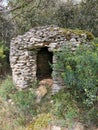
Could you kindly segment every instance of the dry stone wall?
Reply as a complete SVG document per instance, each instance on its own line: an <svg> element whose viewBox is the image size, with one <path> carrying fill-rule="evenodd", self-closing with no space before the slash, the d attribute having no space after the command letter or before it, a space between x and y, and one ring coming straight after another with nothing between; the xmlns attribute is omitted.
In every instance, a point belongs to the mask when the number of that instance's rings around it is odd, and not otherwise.
<svg viewBox="0 0 98 130"><path fill-rule="evenodd" d="M53 64L57 63L56 62L55 50L57 50L59 51L62 46L68 46L68 44L70 44L73 51L75 50L75 48L81 44L86 44L87 42L87 35L83 33L79 34L79 35L68 30L65 33L64 29L62 29L54 25L50 25L52 26L48 26L36 27L30 30L26 33L24 35L20 35L15 38L12 39L10 47L10 64L12 69L13 81L16 87L21 89L29 87L37 78L36 76L37 66L36 62L37 60L37 54L40 49L46 47L48 48L48 51L53 52ZM62 79L59 79L61 78L56 76L56 75L58 72L58 70L54 70L56 69L54 67L52 73L53 85L53 89L54 91L58 91L63 85Z"/></svg>

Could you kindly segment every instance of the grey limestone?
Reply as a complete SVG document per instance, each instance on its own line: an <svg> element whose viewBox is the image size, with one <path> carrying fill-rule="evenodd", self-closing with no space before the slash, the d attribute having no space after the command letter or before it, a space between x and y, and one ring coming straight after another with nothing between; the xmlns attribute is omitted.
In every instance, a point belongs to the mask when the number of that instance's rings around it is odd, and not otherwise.
<svg viewBox="0 0 98 130"><path fill-rule="evenodd" d="M53 63L54 65L52 73L53 85L53 90L56 91L57 91L62 88L63 84L64 86L62 79L59 77L57 77L58 70L54 69L56 61L57 60L55 56L55 50L61 50L59 49L63 46L68 46L69 42L71 44L72 50L73 51L74 51L76 47L85 42L87 37L86 34L81 34L81 36L77 34L71 33L70 38L69 40L65 34L64 36L63 30L55 25L51 25L49 26L35 27L32 29L31 29L23 35L19 35L11 40L10 51L10 63L12 70L13 81L16 87L19 88L23 89L28 87L37 79L36 75L37 67L36 63L37 59L37 53L40 49L41 48L47 47L50 52L53 52ZM67 32L67 34L70 34L70 32Z"/></svg>

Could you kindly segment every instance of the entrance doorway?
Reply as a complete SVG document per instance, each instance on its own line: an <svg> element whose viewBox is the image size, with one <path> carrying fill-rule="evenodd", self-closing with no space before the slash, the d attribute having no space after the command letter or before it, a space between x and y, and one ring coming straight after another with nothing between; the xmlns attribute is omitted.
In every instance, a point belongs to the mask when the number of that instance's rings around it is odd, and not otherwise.
<svg viewBox="0 0 98 130"><path fill-rule="evenodd" d="M36 75L38 80L46 79L47 78L53 78L51 77L52 71L52 66L51 68L52 63L53 53L48 51L48 48L46 47L42 48L41 48L39 52L38 50L37 59L37 71Z"/></svg>

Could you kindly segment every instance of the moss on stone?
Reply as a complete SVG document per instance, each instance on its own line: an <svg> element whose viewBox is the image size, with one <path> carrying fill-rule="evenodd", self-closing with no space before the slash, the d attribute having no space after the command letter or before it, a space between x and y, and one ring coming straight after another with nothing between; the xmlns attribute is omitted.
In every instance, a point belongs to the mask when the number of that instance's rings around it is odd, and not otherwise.
<svg viewBox="0 0 98 130"><path fill-rule="evenodd" d="M48 126L50 121L51 121L51 116L48 112L48 114L43 113L45 114L42 114L31 124L29 126L26 130L42 130L42 129L47 127Z"/></svg>
<svg viewBox="0 0 98 130"><path fill-rule="evenodd" d="M79 35L80 38L83 34L86 34L86 40L93 40L94 39L94 35L90 32L83 30L76 29L74 30L72 29L68 29L60 28L62 34L64 34L69 41L70 38L72 33L73 34Z"/></svg>

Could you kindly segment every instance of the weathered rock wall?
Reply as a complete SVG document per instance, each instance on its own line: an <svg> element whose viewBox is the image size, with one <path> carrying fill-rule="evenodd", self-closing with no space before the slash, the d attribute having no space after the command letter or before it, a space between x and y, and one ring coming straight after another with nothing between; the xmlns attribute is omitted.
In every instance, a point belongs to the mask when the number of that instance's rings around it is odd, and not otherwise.
<svg viewBox="0 0 98 130"><path fill-rule="evenodd" d="M34 50L32 51L22 50L20 51L19 52L19 53L17 57L16 58L16 54L14 58L13 54L9 55L13 58L10 59L11 63L12 72L14 84L16 85L16 87L24 88L28 87L28 86L32 81L36 80L36 70L35 72L36 68L36 51ZM17 52L16 53L17 55Z"/></svg>
<svg viewBox="0 0 98 130"><path fill-rule="evenodd" d="M56 60L54 50L59 50L61 46L68 46L68 44L70 44L73 51L75 50L75 48L81 44L86 44L90 41L87 39L87 35L84 33L78 34L74 33L69 30L66 31L54 25L53 26L49 26L37 27L32 29L23 35L20 36L20 35L15 38L12 39L10 49L10 62L12 70L13 79L14 83L17 88L26 88L30 86L37 78L36 75L37 67L36 63L37 59L37 54L41 47L42 48L47 47L50 52L53 52L53 64L55 64ZM54 68L53 69L52 75L53 81L53 87L55 91L60 89L63 85L62 78L61 80L59 76L58 78L56 74L59 71Z"/></svg>

